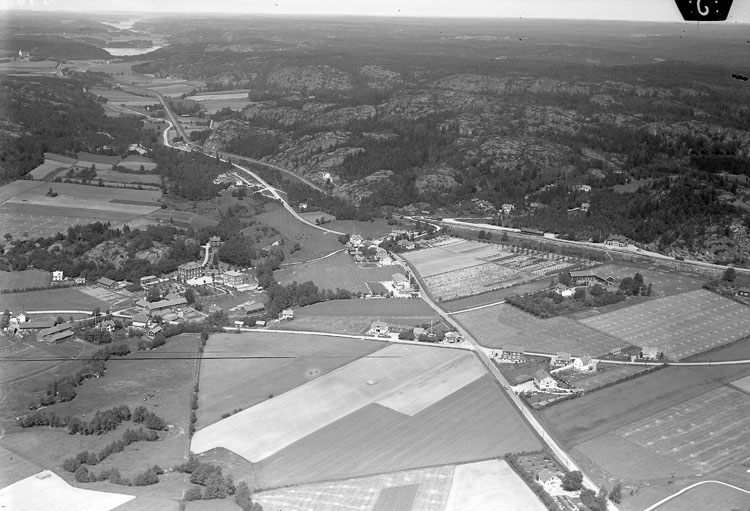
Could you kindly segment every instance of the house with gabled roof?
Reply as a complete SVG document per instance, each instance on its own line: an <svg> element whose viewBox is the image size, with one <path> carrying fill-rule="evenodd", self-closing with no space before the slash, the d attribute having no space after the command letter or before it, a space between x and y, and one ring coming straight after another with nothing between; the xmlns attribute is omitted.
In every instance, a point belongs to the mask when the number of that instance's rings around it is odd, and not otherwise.
<svg viewBox="0 0 750 511"><path fill-rule="evenodd" d="M573 359L574 369L581 371L597 371L598 361L593 359L592 357L585 353L582 357L577 357Z"/></svg>
<svg viewBox="0 0 750 511"><path fill-rule="evenodd" d="M554 391L558 389L558 383L556 379L552 377L548 371L544 369L539 369L534 373L533 380L534 386L539 390L544 392L547 391Z"/></svg>
<svg viewBox="0 0 750 511"><path fill-rule="evenodd" d="M555 473L550 470L545 468L538 473L536 479L548 493L552 494L561 491L563 482L559 474Z"/></svg>
<svg viewBox="0 0 750 511"><path fill-rule="evenodd" d="M384 335L388 335L390 328L388 323L381 321L374 321L371 325L369 332L368 330L369 335L377 336Z"/></svg>

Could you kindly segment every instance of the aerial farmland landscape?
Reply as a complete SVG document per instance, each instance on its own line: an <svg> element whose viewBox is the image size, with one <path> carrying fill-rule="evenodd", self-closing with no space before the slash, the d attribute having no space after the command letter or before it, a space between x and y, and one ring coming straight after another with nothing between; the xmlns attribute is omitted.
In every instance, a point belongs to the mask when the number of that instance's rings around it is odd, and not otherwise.
<svg viewBox="0 0 750 511"><path fill-rule="evenodd" d="M750 97L748 60L749 2L597 2L547 0L381 3L327 1L320 5L213 2L123 3L114 8L80 0L64 4L14 2L0 8L0 473L0 508L15 511L486 511L750 511Z"/></svg>

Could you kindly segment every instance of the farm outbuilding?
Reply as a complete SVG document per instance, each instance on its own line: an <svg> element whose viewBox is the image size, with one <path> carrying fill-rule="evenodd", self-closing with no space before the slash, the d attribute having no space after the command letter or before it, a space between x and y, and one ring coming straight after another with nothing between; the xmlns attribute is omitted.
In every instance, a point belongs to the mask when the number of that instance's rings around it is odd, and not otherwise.
<svg viewBox="0 0 750 511"><path fill-rule="evenodd" d="M389 327L388 323L381 321L376 321L371 324L370 329L368 333L371 335L379 336L380 335L387 335L389 332Z"/></svg>

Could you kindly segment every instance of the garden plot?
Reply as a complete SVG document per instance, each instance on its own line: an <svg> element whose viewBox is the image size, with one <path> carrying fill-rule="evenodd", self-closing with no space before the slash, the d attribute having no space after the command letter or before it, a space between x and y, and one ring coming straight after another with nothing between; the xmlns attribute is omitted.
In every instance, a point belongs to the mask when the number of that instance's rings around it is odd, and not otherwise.
<svg viewBox="0 0 750 511"><path fill-rule="evenodd" d="M414 252L404 254L405 258L411 263L422 278L429 292L438 300L445 301L478 294L535 280L580 266L582 262L578 260L542 252L536 252L527 250L523 253L514 247L509 249L501 245L462 240Z"/></svg>
<svg viewBox="0 0 750 511"><path fill-rule="evenodd" d="M677 360L723 345L750 335L750 309L719 295L701 289L654 300L582 320L579 323L620 339L626 343L637 346L655 346L663 349L668 359Z"/></svg>
<svg viewBox="0 0 750 511"><path fill-rule="evenodd" d="M413 486L417 487L412 498L411 509L423 511L444 511L453 480L454 466L449 465L431 468L390 473L381 475L323 483L303 485L255 493L252 498L266 509L283 509L287 511L349 511L355 509L363 511L372 511L384 490Z"/></svg>
<svg viewBox="0 0 750 511"><path fill-rule="evenodd" d="M726 387L722 387L674 406L615 431L618 436L661 454L674 456L682 463L693 468L696 472L705 474L746 459L750 456L750 397L742 392Z"/></svg>
<svg viewBox="0 0 750 511"><path fill-rule="evenodd" d="M473 356L462 351L401 345L392 345L304 385L220 421L197 432L192 439L191 449L198 454L222 446L254 463L266 458L297 441L365 406L381 399L391 393L410 384L424 374L460 358Z"/></svg>
<svg viewBox="0 0 750 511"><path fill-rule="evenodd" d="M540 319L505 303L453 315L477 340L482 346L492 348L501 348L508 345L523 346L527 352L553 354L563 351L579 356L586 354L595 357L605 354L614 348L624 347L626 343L612 336L605 334L564 317Z"/></svg>
<svg viewBox="0 0 750 511"><path fill-rule="evenodd" d="M109 511L135 498L134 496L122 494L80 489L71 486L61 478L51 471L46 470L4 488L0 490L0 508L16 511L37 511L43 509L53 511L78 511L82 509L94 511Z"/></svg>

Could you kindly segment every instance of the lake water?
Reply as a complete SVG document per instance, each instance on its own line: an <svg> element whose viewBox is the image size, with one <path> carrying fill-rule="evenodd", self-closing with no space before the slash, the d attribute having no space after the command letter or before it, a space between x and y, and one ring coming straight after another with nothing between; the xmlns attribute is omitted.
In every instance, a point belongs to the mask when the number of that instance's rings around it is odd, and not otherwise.
<svg viewBox="0 0 750 511"><path fill-rule="evenodd" d="M143 48L102 48L106 51L111 54L109 55L116 56L126 56L139 55L151 52L163 47L164 46L151 46L153 47Z"/></svg>

